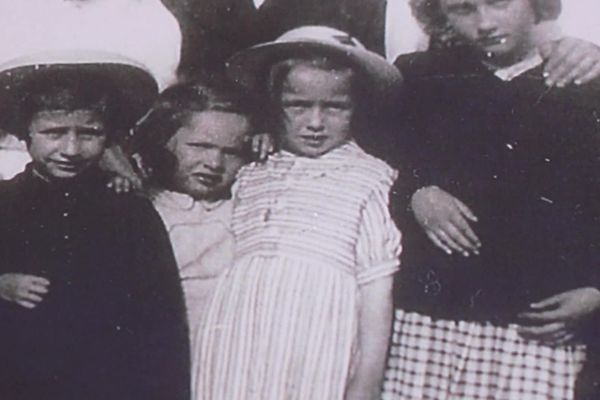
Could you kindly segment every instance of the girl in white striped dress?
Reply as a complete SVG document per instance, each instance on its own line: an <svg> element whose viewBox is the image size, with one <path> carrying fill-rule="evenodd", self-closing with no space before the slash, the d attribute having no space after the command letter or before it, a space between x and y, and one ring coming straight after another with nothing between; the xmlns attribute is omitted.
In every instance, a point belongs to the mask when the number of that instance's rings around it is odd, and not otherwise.
<svg viewBox="0 0 600 400"><path fill-rule="evenodd" d="M385 163L365 153L352 139L357 104L356 89L357 78L368 80L370 89L382 94L400 81L400 75L393 67L343 32L323 27L302 27L286 33L275 42L242 52L230 62L234 72L251 71L255 77L263 72L269 75L269 92L278 113L281 150L262 164L253 164L240 171L234 195L233 231L236 239L235 263L221 279L209 310L205 331L199 334L199 352L193 377L196 400L362 399L379 397L391 320L391 295L392 275L399 266L400 235L388 213L388 194L396 173Z"/></svg>

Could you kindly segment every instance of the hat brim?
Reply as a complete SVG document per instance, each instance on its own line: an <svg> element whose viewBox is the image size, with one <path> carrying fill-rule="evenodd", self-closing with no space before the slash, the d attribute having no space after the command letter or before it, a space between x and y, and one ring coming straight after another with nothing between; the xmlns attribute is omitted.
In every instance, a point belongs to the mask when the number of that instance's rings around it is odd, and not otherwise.
<svg viewBox="0 0 600 400"><path fill-rule="evenodd" d="M375 96L387 97L394 94L402 84L402 77L398 69L377 54L360 48L340 47L316 41L301 40L303 41L271 42L257 45L236 53L227 63L227 72L229 77L240 84L253 90L262 90L266 88L267 77L270 67L276 62L304 54L302 53L319 54L335 57L349 62L351 66L356 68L361 75L368 83L367 88Z"/></svg>
<svg viewBox="0 0 600 400"><path fill-rule="evenodd" d="M107 57L98 53L88 54L75 53L71 55L40 55L14 60L9 63L0 65L0 128L21 137L24 133L19 131L22 124L18 119L20 114L19 110L22 100L35 84L46 79L51 79L59 74L68 75L84 81L89 75L106 83L107 91L111 91L115 94L114 101L118 102L111 107L117 115L111 118L116 124L115 128L119 130L126 130L132 127L147 111L158 94L158 86L155 79L145 68L131 60L116 56Z"/></svg>

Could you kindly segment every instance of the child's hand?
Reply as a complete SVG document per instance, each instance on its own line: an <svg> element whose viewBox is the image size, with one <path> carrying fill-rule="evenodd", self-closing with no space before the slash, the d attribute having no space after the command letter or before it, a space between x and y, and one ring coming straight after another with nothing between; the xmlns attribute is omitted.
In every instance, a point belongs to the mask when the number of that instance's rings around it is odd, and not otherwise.
<svg viewBox="0 0 600 400"><path fill-rule="evenodd" d="M134 189L138 190L142 188L143 184L142 180L135 171L131 163L120 147L116 145L105 150L100 165L102 169L111 173L116 176L109 182L108 186L114 189L117 193L126 192Z"/></svg>
<svg viewBox="0 0 600 400"><path fill-rule="evenodd" d="M560 345L570 342L575 338L577 330L589 317L600 309L600 290L590 287L586 287L564 292L530 305L530 309L518 315L521 326L519 331L520 335L527 339L538 340L551 345Z"/></svg>
<svg viewBox="0 0 600 400"><path fill-rule="evenodd" d="M557 41L552 41L539 46L543 57L547 60L544 70L547 86L554 86L563 87L573 83L578 85L585 84L595 79L600 77L600 47L590 42L572 37L568 37Z"/></svg>
<svg viewBox="0 0 600 400"><path fill-rule="evenodd" d="M133 190L141 189L141 181L136 180L134 181L126 177L117 175L112 178L107 185L110 188L117 193L127 193Z"/></svg>
<svg viewBox="0 0 600 400"><path fill-rule="evenodd" d="M48 287L50 283L47 279L31 275L14 273L0 275L0 297L7 301L14 302L26 308L32 309L38 305L43 300L43 296L48 293Z"/></svg>
<svg viewBox="0 0 600 400"><path fill-rule="evenodd" d="M470 225L469 221L476 222L477 218L471 210L461 201L436 186L429 186L416 191L411 198L411 207L417 221L434 244L448 254L452 254L453 250L458 252L467 257L471 254L479 254L480 242Z"/></svg>
<svg viewBox="0 0 600 400"><path fill-rule="evenodd" d="M267 133L260 133L252 136L251 141L251 149L254 156L258 161L265 161L269 155L274 151L274 141L271 135Z"/></svg>

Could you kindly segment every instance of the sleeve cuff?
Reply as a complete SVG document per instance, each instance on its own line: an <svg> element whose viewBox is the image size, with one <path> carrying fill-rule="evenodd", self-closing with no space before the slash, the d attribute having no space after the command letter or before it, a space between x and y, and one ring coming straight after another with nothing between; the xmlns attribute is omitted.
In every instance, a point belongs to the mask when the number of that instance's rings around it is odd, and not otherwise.
<svg viewBox="0 0 600 400"><path fill-rule="evenodd" d="M381 278L386 277L393 274L399 270L400 263L399 259L391 259L379 263L365 268L362 272L357 275L357 281L359 286L367 284L377 279Z"/></svg>

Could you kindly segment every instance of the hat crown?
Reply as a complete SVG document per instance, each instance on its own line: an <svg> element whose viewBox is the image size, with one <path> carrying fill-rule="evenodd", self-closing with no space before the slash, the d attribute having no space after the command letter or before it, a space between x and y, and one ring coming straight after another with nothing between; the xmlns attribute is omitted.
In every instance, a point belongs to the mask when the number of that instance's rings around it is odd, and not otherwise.
<svg viewBox="0 0 600 400"><path fill-rule="evenodd" d="M332 45L338 47L343 47L364 50L366 50L365 46L356 38L343 31L333 28L325 26L303 26L286 32L279 37L275 42L287 43L294 42L314 42Z"/></svg>

